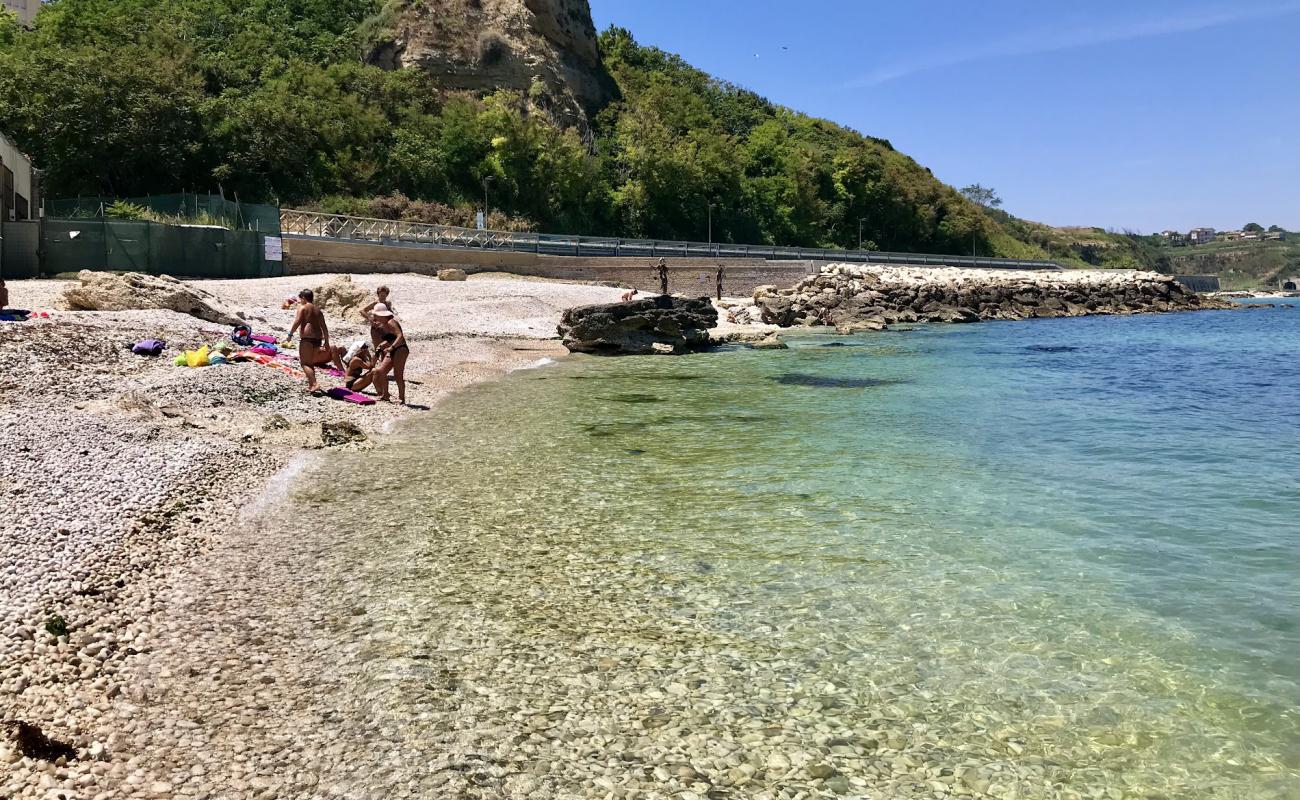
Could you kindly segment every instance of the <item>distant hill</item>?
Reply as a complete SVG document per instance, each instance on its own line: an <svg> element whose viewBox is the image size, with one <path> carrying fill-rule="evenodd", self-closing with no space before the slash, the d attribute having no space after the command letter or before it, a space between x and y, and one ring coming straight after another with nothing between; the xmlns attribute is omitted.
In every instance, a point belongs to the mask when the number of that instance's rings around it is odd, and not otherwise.
<svg viewBox="0 0 1300 800"><path fill-rule="evenodd" d="M596 36L587 0L59 0L42 10L34 31L0 23L0 120L47 172L48 195L141 195L187 189L219 189L230 197L438 222L464 222L487 195L496 225L556 232L703 240L711 233L717 241L892 250L1059 259L1075 265L1168 268L1164 255L1146 239L1090 229L1053 229L975 205L888 142L794 111L693 68L677 56L639 44L628 30L613 28Z"/></svg>

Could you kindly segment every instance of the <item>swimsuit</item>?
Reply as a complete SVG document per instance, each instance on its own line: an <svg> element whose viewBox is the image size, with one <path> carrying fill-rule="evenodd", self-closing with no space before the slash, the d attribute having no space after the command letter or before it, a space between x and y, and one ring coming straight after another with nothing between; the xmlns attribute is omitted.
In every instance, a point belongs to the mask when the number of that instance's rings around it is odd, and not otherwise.
<svg viewBox="0 0 1300 800"><path fill-rule="evenodd" d="M383 342L390 344L394 343L397 339L397 335L385 332L382 336ZM410 352L408 344L403 343L400 347L390 349L389 352L390 357L398 351L403 350Z"/></svg>
<svg viewBox="0 0 1300 800"><path fill-rule="evenodd" d="M324 339L319 337L306 337L304 336L299 338L302 344L307 344L320 349L323 345Z"/></svg>

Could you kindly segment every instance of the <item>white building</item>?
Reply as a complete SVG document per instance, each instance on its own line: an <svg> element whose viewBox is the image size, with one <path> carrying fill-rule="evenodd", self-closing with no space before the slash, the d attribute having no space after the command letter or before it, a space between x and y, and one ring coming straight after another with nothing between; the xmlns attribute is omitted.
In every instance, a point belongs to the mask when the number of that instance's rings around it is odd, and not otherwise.
<svg viewBox="0 0 1300 800"><path fill-rule="evenodd" d="M3 0L4 7L18 15L20 23L24 25L31 25L35 17L41 6L42 0Z"/></svg>
<svg viewBox="0 0 1300 800"><path fill-rule="evenodd" d="M0 222L16 221L39 218L40 199L35 194L38 186L30 158L17 149L9 139L0 133Z"/></svg>
<svg viewBox="0 0 1300 800"><path fill-rule="evenodd" d="M1188 236L1188 240L1194 245L1204 244L1215 240L1216 232L1214 228L1199 228L1191 230Z"/></svg>

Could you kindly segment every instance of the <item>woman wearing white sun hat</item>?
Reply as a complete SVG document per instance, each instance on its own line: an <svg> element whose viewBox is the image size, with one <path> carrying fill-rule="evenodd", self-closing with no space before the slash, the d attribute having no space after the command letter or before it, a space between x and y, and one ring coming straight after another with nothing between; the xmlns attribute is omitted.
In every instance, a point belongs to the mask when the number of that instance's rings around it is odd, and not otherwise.
<svg viewBox="0 0 1300 800"><path fill-rule="evenodd" d="M379 333L381 341L376 353L377 363L373 372L373 382L381 400L390 401L388 378L390 371L397 385L400 403L405 404L405 366L410 354L410 350L402 328L387 305L383 303L377 303L370 311L372 329Z"/></svg>

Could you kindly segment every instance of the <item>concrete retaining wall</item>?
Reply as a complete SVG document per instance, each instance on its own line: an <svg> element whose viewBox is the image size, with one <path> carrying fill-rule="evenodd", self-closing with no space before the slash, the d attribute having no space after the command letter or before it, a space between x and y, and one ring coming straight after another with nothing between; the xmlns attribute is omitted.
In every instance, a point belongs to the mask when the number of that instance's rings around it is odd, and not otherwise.
<svg viewBox="0 0 1300 800"><path fill-rule="evenodd" d="M286 276L329 273L370 274L413 273L431 275L452 266L470 273L497 272L565 280L606 282L658 292L657 260L641 258L615 258L565 257L506 251L393 245L376 243L287 236L284 240ZM725 295L745 296L761 285L791 286L819 269L814 262L778 262L732 259L668 258L670 291L687 295L713 295L716 289L716 270L721 265Z"/></svg>
<svg viewBox="0 0 1300 800"><path fill-rule="evenodd" d="M1210 275L1178 275L1174 277L1177 281L1191 290L1198 293L1205 293L1218 292L1221 288L1219 276Z"/></svg>

